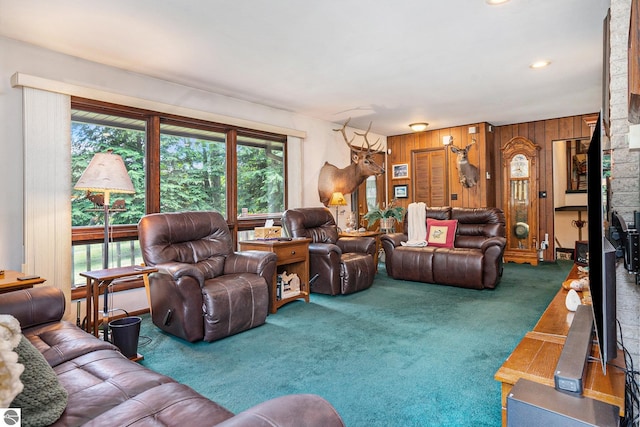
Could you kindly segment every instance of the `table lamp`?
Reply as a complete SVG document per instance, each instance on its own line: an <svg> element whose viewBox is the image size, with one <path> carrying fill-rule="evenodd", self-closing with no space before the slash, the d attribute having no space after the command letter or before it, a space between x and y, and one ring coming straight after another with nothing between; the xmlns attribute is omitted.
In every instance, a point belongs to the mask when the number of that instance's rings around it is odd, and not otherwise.
<svg viewBox="0 0 640 427"><path fill-rule="evenodd" d="M339 232L341 231L339 226L338 225L338 212L339 206L346 206L347 204L346 200L342 192L334 192L332 195L330 200L328 204L330 206L335 206L336 208L336 214L335 218L336 224L337 227Z"/></svg>

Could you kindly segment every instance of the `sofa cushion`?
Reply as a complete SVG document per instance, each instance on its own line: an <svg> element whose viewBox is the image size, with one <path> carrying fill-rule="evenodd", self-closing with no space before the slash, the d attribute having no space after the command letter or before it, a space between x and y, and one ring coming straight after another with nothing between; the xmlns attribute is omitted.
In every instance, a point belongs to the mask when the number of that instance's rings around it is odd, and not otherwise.
<svg viewBox="0 0 640 427"><path fill-rule="evenodd" d="M145 391L166 383L175 383L173 379L145 368L137 363L132 362L125 357L117 350L96 350L83 355L56 366L54 369L62 386L67 390L69 402L62 416L54 425L59 426L77 426L82 425L128 400L134 398Z"/></svg>
<svg viewBox="0 0 640 427"><path fill-rule="evenodd" d="M84 426L165 426L178 425L201 426L213 426L234 416L234 414L218 404L197 393L192 389L185 385L177 383L166 383L150 389L120 404L88 421Z"/></svg>
<svg viewBox="0 0 640 427"><path fill-rule="evenodd" d="M68 396L66 391L60 384L54 371L42 355L26 338L22 337L15 350L18 355L18 362L24 365L25 369L20 378L24 386L23 391L17 395L10 406L20 408L22 412L22 426L49 426L59 419L67 404Z"/></svg>
<svg viewBox="0 0 640 427"><path fill-rule="evenodd" d="M457 220L437 220L429 218L427 220L427 234L426 239L429 246L440 247L453 248L458 222Z"/></svg>

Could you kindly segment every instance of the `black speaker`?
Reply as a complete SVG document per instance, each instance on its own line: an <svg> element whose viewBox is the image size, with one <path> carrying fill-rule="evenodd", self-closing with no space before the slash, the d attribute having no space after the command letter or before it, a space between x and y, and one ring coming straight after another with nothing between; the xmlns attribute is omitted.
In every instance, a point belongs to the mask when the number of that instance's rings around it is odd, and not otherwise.
<svg viewBox="0 0 640 427"><path fill-rule="evenodd" d="M574 263L580 266L587 266L589 261L588 256L588 241L576 241L575 244L574 259Z"/></svg>
<svg viewBox="0 0 640 427"><path fill-rule="evenodd" d="M520 378L507 396L507 427L583 427L604 426L619 427L619 407L603 402L582 396L555 390L553 387Z"/></svg>

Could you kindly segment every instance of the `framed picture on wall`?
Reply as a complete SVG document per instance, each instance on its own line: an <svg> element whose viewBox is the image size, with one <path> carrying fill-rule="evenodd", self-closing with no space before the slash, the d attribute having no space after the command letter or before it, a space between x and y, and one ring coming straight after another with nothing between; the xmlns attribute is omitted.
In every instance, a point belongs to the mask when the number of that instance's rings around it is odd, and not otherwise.
<svg viewBox="0 0 640 427"><path fill-rule="evenodd" d="M405 179L409 178L409 167L408 163L405 163L401 164L396 164L392 165L392 179Z"/></svg>
<svg viewBox="0 0 640 427"><path fill-rule="evenodd" d="M394 198L408 198L408 185L395 185L394 188Z"/></svg>

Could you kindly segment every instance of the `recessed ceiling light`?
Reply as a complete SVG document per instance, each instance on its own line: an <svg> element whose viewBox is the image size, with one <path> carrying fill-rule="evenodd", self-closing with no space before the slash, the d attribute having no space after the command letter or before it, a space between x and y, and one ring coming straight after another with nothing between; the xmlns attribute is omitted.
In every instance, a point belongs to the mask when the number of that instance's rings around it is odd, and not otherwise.
<svg viewBox="0 0 640 427"><path fill-rule="evenodd" d="M497 5L505 3L509 1L510 0L486 0L486 3L490 5Z"/></svg>
<svg viewBox="0 0 640 427"><path fill-rule="evenodd" d="M542 61L537 61L531 64L530 67L530 68L535 69L543 68L551 64L551 61L547 60L540 60Z"/></svg>

